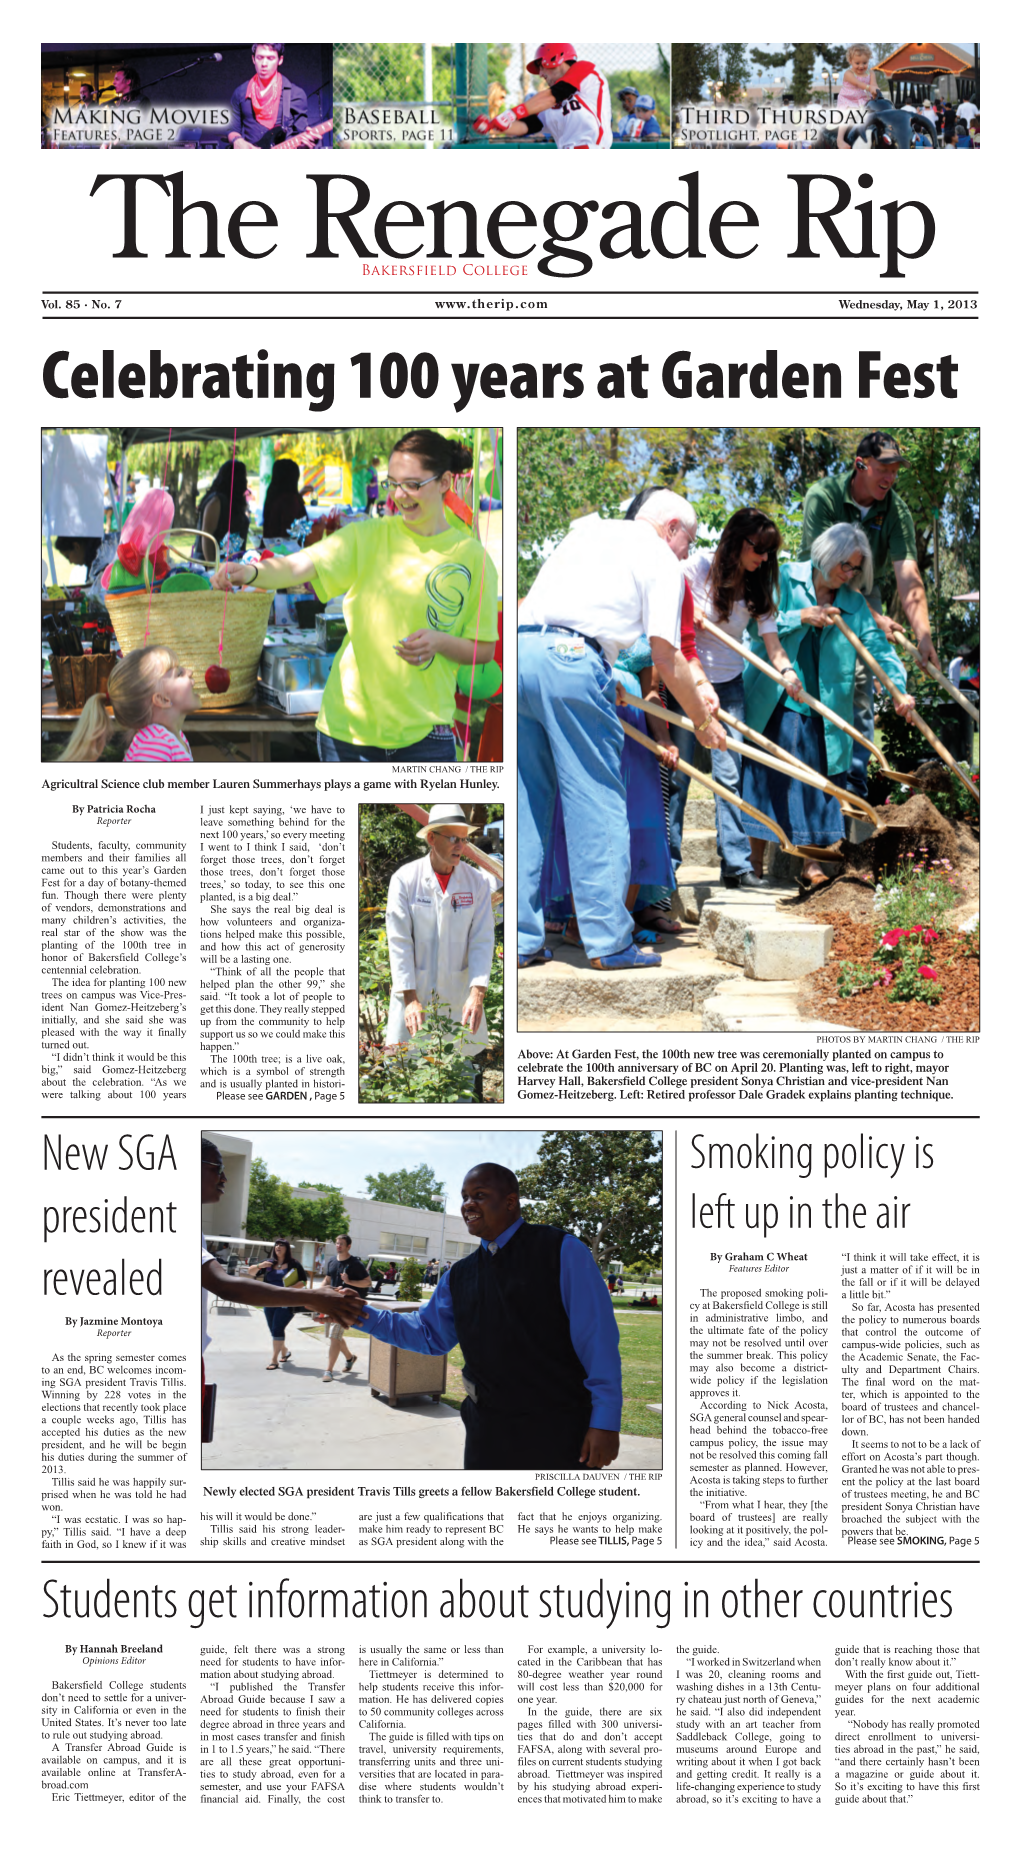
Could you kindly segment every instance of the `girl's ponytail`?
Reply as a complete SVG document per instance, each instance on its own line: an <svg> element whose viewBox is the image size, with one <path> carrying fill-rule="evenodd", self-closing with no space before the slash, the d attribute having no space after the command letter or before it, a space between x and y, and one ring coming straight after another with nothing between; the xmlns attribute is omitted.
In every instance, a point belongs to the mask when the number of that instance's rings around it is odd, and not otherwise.
<svg viewBox="0 0 1020 1849"><path fill-rule="evenodd" d="M115 729L115 722L107 713L103 696L97 693L87 700L66 747L57 762L80 762L95 761L100 757Z"/></svg>
<svg viewBox="0 0 1020 1849"><path fill-rule="evenodd" d="M162 679L179 666L176 654L164 646L151 644L130 652L115 664L109 677L108 696L115 716L111 720L106 713L102 695L94 695L86 703L66 749L57 761L65 762L93 761L98 758L116 729L126 734L128 741L139 731L152 722L154 697Z"/></svg>

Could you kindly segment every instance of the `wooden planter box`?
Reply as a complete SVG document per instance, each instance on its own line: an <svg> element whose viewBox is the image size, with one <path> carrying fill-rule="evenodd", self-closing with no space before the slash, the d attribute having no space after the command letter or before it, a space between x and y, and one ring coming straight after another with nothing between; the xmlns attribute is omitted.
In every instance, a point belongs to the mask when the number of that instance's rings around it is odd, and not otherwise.
<svg viewBox="0 0 1020 1849"><path fill-rule="evenodd" d="M386 1399L391 1406L396 1406L399 1401L421 1395L427 1395L437 1402L445 1390L447 1379L447 1357L426 1355L399 1348L372 1335L370 1349L368 1382L374 1397Z"/></svg>

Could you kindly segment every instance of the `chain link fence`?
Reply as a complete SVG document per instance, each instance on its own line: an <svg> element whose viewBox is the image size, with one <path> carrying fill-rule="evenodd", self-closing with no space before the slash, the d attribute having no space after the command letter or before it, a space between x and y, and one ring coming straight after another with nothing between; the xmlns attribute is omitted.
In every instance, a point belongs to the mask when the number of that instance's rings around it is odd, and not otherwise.
<svg viewBox="0 0 1020 1849"><path fill-rule="evenodd" d="M433 44L361 42L333 44L335 145L418 146L440 145L521 146L526 144L478 139L470 125L478 115L494 115L534 94L540 80L525 69L538 52L538 43L471 43ZM668 43L591 44L576 41L577 56L594 63L608 83L614 127L626 112L616 93L626 86L653 97L665 146L668 139L670 84L670 47Z"/></svg>
<svg viewBox="0 0 1020 1849"><path fill-rule="evenodd" d="M614 130L614 146L667 146L670 114L670 42L597 43L574 39L573 44L579 58L592 63L606 80ZM523 101L540 86L541 78L527 71L528 63L535 60L540 44L518 42L510 47L504 83L507 107ZM656 120L661 131L661 143L618 136L617 132L628 112L618 93L627 87L654 100ZM530 137L527 142L488 143L507 147L542 146L542 142Z"/></svg>
<svg viewBox="0 0 1020 1849"><path fill-rule="evenodd" d="M670 98L670 46L669 42L594 43L584 40L573 40L574 47L580 59L593 63L605 78L612 94L615 115L623 111L617 108L617 92L628 85L641 94L650 94L663 118L668 118ZM526 65L536 57L539 45L535 44L515 44L508 72L508 87L517 86L508 97L511 104L522 100L539 86L540 78L527 72Z"/></svg>
<svg viewBox="0 0 1020 1849"><path fill-rule="evenodd" d="M333 44L334 112L337 119L336 133L341 145L434 146L464 141L467 121L488 109L490 88L503 82L511 46L498 44L366 43Z"/></svg>

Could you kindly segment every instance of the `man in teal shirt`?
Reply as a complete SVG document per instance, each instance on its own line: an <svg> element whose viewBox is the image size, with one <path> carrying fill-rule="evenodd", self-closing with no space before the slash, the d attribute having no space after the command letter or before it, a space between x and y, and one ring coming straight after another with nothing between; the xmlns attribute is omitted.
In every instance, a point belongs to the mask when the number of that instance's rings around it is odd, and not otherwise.
<svg viewBox="0 0 1020 1849"><path fill-rule="evenodd" d="M892 641L893 621L882 613L882 579L891 561L899 597L923 664L940 665L931 637L926 594L917 561L914 523L907 504L894 488L900 468L908 465L895 439L886 432L872 430L858 440L853 469L847 474L836 474L813 483L806 493L799 559L809 560L814 540L835 523L848 522L860 527L868 538L874 561L874 587L869 597L879 629ZM874 687L871 672L858 663L854 697L854 724L869 739L874 737ZM855 744L848 787L866 796L868 752Z"/></svg>

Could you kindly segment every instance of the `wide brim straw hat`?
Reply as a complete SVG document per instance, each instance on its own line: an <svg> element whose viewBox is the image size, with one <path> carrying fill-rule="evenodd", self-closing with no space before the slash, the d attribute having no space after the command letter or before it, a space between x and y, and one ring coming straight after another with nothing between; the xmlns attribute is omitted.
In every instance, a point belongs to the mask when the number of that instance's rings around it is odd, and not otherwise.
<svg viewBox="0 0 1020 1849"><path fill-rule="evenodd" d="M469 825L460 805L447 803L435 805L429 810L427 822L417 832L418 839L425 840L429 832L441 828L455 830L465 838L478 831Z"/></svg>

